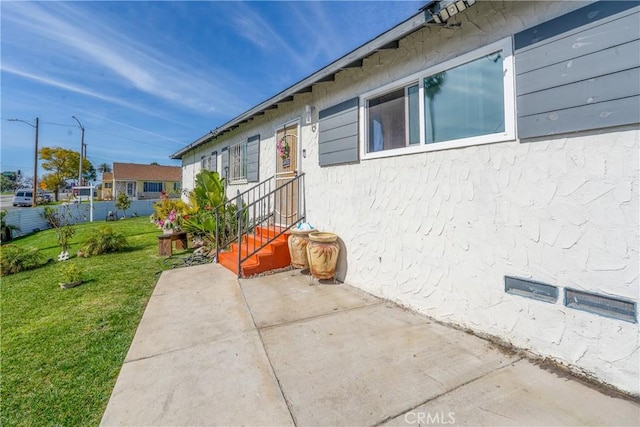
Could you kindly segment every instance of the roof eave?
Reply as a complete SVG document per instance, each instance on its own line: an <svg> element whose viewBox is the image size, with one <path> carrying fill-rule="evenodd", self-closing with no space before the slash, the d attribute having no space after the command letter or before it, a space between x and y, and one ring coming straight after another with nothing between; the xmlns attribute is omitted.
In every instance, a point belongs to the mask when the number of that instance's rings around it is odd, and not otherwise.
<svg viewBox="0 0 640 427"><path fill-rule="evenodd" d="M426 24L432 21L431 15L423 7L421 11L405 21L357 48L279 93L238 116L212 131L204 135L185 147L171 155L171 159L181 159L184 154L213 139L221 134L259 114L263 114L266 109L277 108L277 104L293 100L293 95L310 92L313 85L326 81L331 81L336 73L346 69L361 66L364 59L381 50L396 48L399 40L420 29Z"/></svg>

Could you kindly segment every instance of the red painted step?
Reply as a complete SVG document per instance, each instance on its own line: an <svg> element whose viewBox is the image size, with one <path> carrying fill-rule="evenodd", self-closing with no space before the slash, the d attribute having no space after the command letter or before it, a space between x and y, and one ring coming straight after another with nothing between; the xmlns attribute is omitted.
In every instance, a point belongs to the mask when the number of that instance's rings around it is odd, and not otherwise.
<svg viewBox="0 0 640 427"><path fill-rule="evenodd" d="M291 262L287 240L289 235L283 234L267 245L257 253L250 257L242 263L242 277L247 277L280 268L288 267ZM278 227L257 227L254 234L243 236L243 243L239 246L243 256L252 251L270 238L282 230ZM219 254L219 263L233 272L237 275L238 251L238 243L231 244L230 250Z"/></svg>

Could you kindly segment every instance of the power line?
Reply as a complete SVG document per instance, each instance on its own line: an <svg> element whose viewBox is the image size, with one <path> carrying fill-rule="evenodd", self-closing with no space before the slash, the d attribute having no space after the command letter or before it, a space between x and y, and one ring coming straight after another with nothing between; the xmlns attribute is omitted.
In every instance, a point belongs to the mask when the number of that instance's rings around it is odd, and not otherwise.
<svg viewBox="0 0 640 427"><path fill-rule="evenodd" d="M76 125L72 125L56 123L52 122L41 122L41 124L56 125L56 126L69 127L77 127Z"/></svg>
<svg viewBox="0 0 640 427"><path fill-rule="evenodd" d="M88 131L100 133L125 140L135 142L142 145L153 147L157 148L159 144L151 143L135 139L122 136L98 129L84 127L87 132ZM73 125L51 122L40 122L41 125L45 124L47 125L51 125L63 127L77 128L77 125ZM0 120L10 120L8 119L0 118ZM175 144L180 144L179 142L175 142Z"/></svg>

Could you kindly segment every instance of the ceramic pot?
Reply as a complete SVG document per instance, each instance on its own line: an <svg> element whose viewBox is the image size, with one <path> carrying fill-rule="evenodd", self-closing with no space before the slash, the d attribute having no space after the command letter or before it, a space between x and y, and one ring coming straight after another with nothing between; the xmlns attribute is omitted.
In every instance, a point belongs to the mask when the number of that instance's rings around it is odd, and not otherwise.
<svg viewBox="0 0 640 427"><path fill-rule="evenodd" d="M340 247L337 241L338 237L336 234L327 232L316 232L309 233L309 242L307 245L307 254L310 272L313 277L320 279L329 279L334 278Z"/></svg>
<svg viewBox="0 0 640 427"><path fill-rule="evenodd" d="M293 267L298 268L305 269L309 267L309 264L307 254L307 245L309 241L308 235L315 230L300 230L292 229L288 238L288 245L291 258L291 263Z"/></svg>

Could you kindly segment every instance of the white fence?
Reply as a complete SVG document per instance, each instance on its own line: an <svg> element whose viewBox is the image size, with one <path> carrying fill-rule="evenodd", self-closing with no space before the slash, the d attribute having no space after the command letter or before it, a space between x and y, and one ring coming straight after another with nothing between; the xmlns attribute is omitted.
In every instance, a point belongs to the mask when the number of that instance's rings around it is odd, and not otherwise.
<svg viewBox="0 0 640 427"><path fill-rule="evenodd" d="M44 210L44 206L39 206L35 208L28 208L9 210L5 218L7 224L19 226L20 230L13 231L13 236L15 237L50 228L43 215ZM153 205L157 200L134 200L126 213L127 217L138 216L149 216L154 212ZM89 202L84 202L77 204L73 204L67 205L72 218L72 222L76 223L87 222L90 220L90 206ZM93 218L94 222L105 221L109 211L116 213L115 201L102 201L93 203ZM53 209L60 209L62 205L52 206ZM118 211L118 215L122 218L122 211Z"/></svg>

